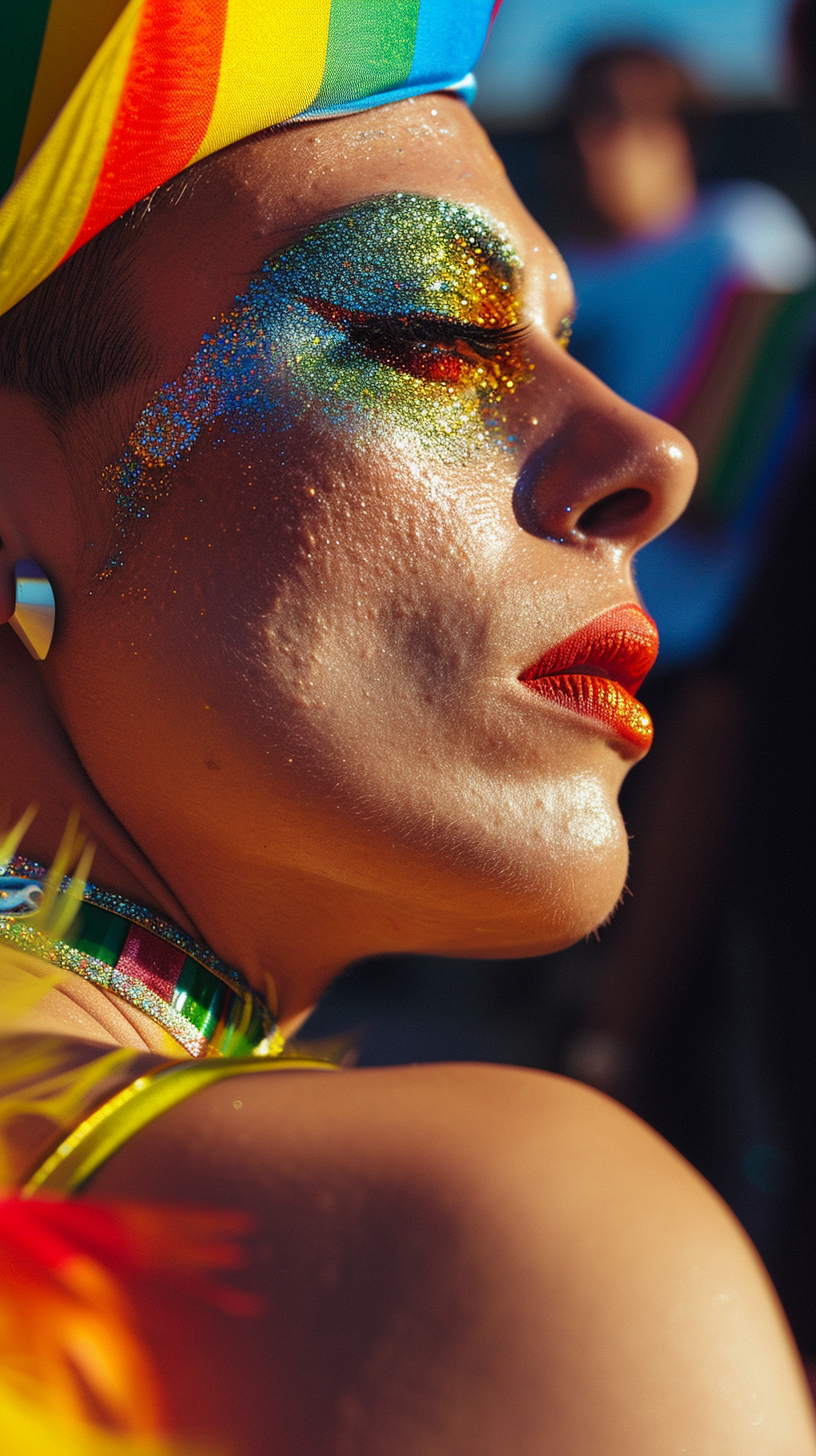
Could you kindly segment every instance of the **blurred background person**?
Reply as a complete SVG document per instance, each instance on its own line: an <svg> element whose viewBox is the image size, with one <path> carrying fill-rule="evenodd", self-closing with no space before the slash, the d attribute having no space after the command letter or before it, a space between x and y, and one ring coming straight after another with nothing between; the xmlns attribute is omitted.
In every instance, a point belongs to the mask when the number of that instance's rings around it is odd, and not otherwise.
<svg viewBox="0 0 816 1456"><path fill-rule="evenodd" d="M816 244L803 218L784 194L762 182L731 180L697 188L692 140L701 133L708 104L702 89L674 59L646 45L619 44L592 51L579 61L567 87L563 106L576 157L574 218L584 235L561 241L579 299L571 352L632 403L680 423L697 449L701 468L693 506L678 528L641 553L638 566L640 588L661 632L662 668L699 660L722 639L758 564L773 473L763 469L762 451L774 450L774 419L761 442L752 441L751 455L723 472L733 418L739 414L751 368L777 318L779 296L805 288L816 275Z"/></svg>

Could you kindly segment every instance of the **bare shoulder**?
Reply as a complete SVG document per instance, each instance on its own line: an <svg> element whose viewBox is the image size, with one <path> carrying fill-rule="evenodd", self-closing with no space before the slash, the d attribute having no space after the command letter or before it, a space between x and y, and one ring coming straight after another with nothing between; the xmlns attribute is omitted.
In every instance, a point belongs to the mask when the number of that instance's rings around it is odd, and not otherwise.
<svg viewBox="0 0 816 1456"><path fill-rule="evenodd" d="M273 1363L280 1382L280 1430L291 1428L291 1451L420 1453L633 1456L687 1450L721 1456L805 1456L816 1451L808 1405L783 1319L753 1248L719 1199L673 1150L635 1118L599 1093L557 1077L504 1067L436 1066L323 1074L296 1071L234 1078L196 1094L143 1131L104 1168L89 1193L244 1207L259 1226L249 1279L270 1301L263 1334L210 1332L210 1357L224 1340L221 1362L240 1359L241 1379L259 1360ZM266 1450L253 1444L250 1387L242 1451Z"/></svg>

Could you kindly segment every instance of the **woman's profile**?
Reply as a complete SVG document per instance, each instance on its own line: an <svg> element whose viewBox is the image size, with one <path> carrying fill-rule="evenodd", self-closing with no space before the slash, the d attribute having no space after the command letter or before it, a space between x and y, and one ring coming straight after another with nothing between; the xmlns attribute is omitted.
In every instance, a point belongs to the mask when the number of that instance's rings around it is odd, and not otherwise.
<svg viewBox="0 0 816 1456"><path fill-rule="evenodd" d="M8 1064L29 1091L24 1115L6 1122L8 1159L22 1197L234 1211L248 1219L247 1265L235 1278L256 1313L204 1304L195 1321L155 1298L138 1304L143 1337L162 1378L170 1436L239 1452L646 1456L661 1450L784 1456L816 1450L806 1394L781 1312L753 1249L712 1191L655 1135L602 1095L546 1074L473 1065L333 1071L286 1045L332 978L351 960L394 949L482 957L539 954L586 935L613 910L626 876L627 838L615 801L625 772L648 750L652 728L635 695L658 647L630 574L633 552L681 513L693 483L693 457L680 434L622 402L567 354L572 288L559 254L522 208L456 87L479 54L491 5L365 5L236 1L202 7L135 0L88 24L87 56L42 130L68 6L52 5L18 145L32 158L3 203L0 538L0 679L9 823L21 826L4 851L0 928L10 986L54 970L53 981L7 1029ZM57 1122L30 1090L38 1056L61 1087ZM81 904L54 892L71 870L87 883ZM76 815L96 852L82 858Z"/></svg>

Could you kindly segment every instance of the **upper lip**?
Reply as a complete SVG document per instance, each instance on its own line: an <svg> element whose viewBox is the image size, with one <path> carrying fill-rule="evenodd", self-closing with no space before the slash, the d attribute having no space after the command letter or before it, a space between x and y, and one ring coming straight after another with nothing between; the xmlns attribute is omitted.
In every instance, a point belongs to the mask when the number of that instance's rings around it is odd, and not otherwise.
<svg viewBox="0 0 816 1456"><path fill-rule="evenodd" d="M604 676L617 682L630 693L635 694L656 660L659 645L657 628L652 619L635 603L626 603L607 610L546 651L538 660L519 674L519 681L528 682L539 678L566 674L575 675L583 674Z"/></svg>

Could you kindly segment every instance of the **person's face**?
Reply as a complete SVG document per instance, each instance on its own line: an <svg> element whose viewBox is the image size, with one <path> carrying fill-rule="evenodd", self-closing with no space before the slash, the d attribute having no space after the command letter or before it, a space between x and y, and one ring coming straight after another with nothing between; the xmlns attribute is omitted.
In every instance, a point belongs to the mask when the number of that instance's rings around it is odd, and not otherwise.
<svg viewBox="0 0 816 1456"><path fill-rule="evenodd" d="M642 724L582 715L519 681L547 650L610 608L636 601L631 554L684 508L694 472L683 438L614 397L559 346L574 301L561 257L518 202L480 127L457 100L435 96L258 139L223 155L181 204L146 221L136 277L159 363L132 435L103 478L99 512L118 515L109 574L79 583L50 672L66 724L91 779L205 930L216 871L237 895L242 875L285 883L308 935L308 902L327 887L345 889L356 923L353 935L338 916L338 952L397 948L488 955L544 951L572 941L604 919L619 897L627 864L626 836L615 801L624 774L647 744Z"/></svg>
<svg viewBox="0 0 816 1456"><path fill-rule="evenodd" d="M584 169L585 182L590 199L603 218L622 236L649 233L675 224L692 205L696 189L690 145L684 127L672 117L646 116L590 123L576 134L576 141Z"/></svg>
<svg viewBox="0 0 816 1456"><path fill-rule="evenodd" d="M583 169L587 192L594 207L619 235L628 236L657 231L676 224L693 204L697 188L689 136L683 123L668 108L667 81L662 68L633 59L619 63L608 75L609 88L618 97L620 115L588 118L576 129L575 140Z"/></svg>

